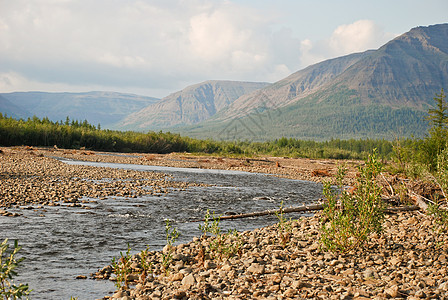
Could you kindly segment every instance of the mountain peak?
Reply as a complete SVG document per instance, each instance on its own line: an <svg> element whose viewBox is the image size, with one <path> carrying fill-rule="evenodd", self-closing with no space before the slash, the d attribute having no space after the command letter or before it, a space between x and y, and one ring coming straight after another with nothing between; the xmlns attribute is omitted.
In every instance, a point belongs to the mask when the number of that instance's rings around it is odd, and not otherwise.
<svg viewBox="0 0 448 300"><path fill-rule="evenodd" d="M137 112L130 115L116 126L121 129L154 130L182 125L192 125L208 119L226 107L242 95L262 88L270 84L268 83L228 81L224 80L210 80L189 86L168 96L153 104Z"/></svg>

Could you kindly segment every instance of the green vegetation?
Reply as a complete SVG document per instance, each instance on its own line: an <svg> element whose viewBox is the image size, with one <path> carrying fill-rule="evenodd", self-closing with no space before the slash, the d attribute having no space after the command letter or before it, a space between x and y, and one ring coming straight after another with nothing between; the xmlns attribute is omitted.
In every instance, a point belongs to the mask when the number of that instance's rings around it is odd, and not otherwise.
<svg viewBox="0 0 448 300"><path fill-rule="evenodd" d="M113 271L116 276L116 281L115 286L119 289L123 287L127 289L129 284L128 280L128 276L132 273L131 264L131 258L132 258L130 253L131 249L129 245L128 243L127 251L124 255L123 252L120 252L120 257L118 260L114 257L113 257L111 266Z"/></svg>
<svg viewBox="0 0 448 300"><path fill-rule="evenodd" d="M295 139L321 141L329 140L335 136L343 140L358 139L365 139L369 137L380 139L392 140L399 137L413 137L422 138L428 129L428 125L424 118L429 105L424 103L422 108L410 106L393 107L389 105L376 103L372 100L362 102L359 95L354 91L340 88L335 90L316 93L287 106L274 109L257 108L236 120L222 122L210 120L208 123L179 129L180 133L199 138L208 137L215 137L221 140L242 140L259 141L272 140L282 136ZM379 153L381 155L381 149L377 146Z"/></svg>
<svg viewBox="0 0 448 300"><path fill-rule="evenodd" d="M277 230L281 243L282 247L285 248L288 244L290 241L292 233L291 218L288 220L284 215L283 208L284 210L283 202L282 200L280 206L279 211L281 212L275 212L277 219L278 219Z"/></svg>
<svg viewBox="0 0 448 300"><path fill-rule="evenodd" d="M165 223L166 247L162 254L162 264L167 274L169 271L169 267L172 262L173 258L173 245L176 241L180 235L176 228L171 225L170 221L166 218Z"/></svg>
<svg viewBox="0 0 448 300"><path fill-rule="evenodd" d="M337 190L333 189L331 183L325 182L323 191L326 201L321 222L321 241L324 247L331 251L347 252L362 247L369 239L370 234L374 232L379 232L382 230L383 212L383 207L381 199L381 188L376 181L377 176L381 173L382 164L378 161L375 152L366 159L366 166L360 166L359 171L360 175L357 180L353 194L344 187L342 181L345 174L345 169L340 166L337 178Z"/></svg>
<svg viewBox="0 0 448 300"><path fill-rule="evenodd" d="M384 158L390 157L393 150L393 145L390 141L366 139L362 140L346 140L332 139L328 141L318 142L307 140L299 140L285 137L271 141L261 142L199 140L171 133L155 132L142 133L129 131L125 132L104 130L87 122L71 121L67 118L64 122L53 122L46 118L41 119L34 117L27 120L18 120L4 116L0 112L0 146L13 146L22 145L51 147L55 145L61 148L74 149L84 148L94 150L125 152L159 153L184 152L239 156L251 156L264 155L313 158L353 159L363 159L376 148L380 156Z"/></svg>
<svg viewBox="0 0 448 300"><path fill-rule="evenodd" d="M24 259L23 257L17 259L17 254L20 250L22 248L18 246L18 242L16 239L14 242L14 248L11 252L9 249L8 239L5 239L0 245L0 295L1 299L20 299L24 296L27 300L30 292L28 284L23 284L15 285L12 281L13 277L17 275L17 273L15 270Z"/></svg>
<svg viewBox="0 0 448 300"><path fill-rule="evenodd" d="M204 225L199 224L199 229L203 232L202 239L206 238L208 233L212 234L212 238L209 245L210 254L211 256L219 259L228 258L238 254L240 250L243 245L240 239L240 233L235 230L230 230L226 233L222 233L222 229L219 224L221 219L214 214L216 213L211 214L208 209L204 219Z"/></svg>

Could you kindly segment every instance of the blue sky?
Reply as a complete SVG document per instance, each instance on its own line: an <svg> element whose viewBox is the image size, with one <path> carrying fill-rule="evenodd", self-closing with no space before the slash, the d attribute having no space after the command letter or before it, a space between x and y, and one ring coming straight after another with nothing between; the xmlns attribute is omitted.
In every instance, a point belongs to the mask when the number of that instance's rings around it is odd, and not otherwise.
<svg viewBox="0 0 448 300"><path fill-rule="evenodd" d="M188 85L211 79L275 82L313 63L343 55L378 48L391 39L417 26L424 26L448 22L448 0L391 0L387 1L323 0L235 0L231 1L201 0L0 0L0 92L25 91L80 91L103 90L132 93L158 97L163 97Z"/></svg>

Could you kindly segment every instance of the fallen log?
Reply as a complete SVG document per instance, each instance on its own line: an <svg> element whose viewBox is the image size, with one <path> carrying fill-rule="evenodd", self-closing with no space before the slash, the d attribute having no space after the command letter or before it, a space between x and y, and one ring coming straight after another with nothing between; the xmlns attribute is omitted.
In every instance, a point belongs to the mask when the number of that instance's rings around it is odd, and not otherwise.
<svg viewBox="0 0 448 300"><path fill-rule="evenodd" d="M292 207L280 209L272 210L268 210L256 212L242 214L234 215L221 216L219 220L235 219L253 217L255 217L267 215L274 215L277 213L281 213L304 212L308 211L321 210L323 209L323 205L319 204L314 204L316 205L308 205L297 207Z"/></svg>
<svg viewBox="0 0 448 300"><path fill-rule="evenodd" d="M274 215L280 213L306 212L320 210L324 208L322 204L317 204L313 205L307 205L296 207L292 207L280 209L260 211L258 212L247 213L232 215L225 215L218 218L221 220L230 220L244 218L256 217L268 215ZM413 211L421 209L417 206L405 206L401 207L391 207L385 209L385 213L393 213L403 211ZM193 222L205 221L204 219L200 220L194 220Z"/></svg>

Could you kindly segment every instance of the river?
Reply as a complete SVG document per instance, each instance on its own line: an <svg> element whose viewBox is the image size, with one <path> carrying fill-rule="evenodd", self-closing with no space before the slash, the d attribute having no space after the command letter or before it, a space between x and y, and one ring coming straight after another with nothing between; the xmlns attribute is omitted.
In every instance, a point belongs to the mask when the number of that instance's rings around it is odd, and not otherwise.
<svg viewBox="0 0 448 300"><path fill-rule="evenodd" d="M214 186L189 188L185 191L173 191L163 196L148 196L133 198L112 197L87 204L91 209L62 206L10 211L22 213L21 217L1 219L2 234L11 240L18 239L22 248L18 255L26 258L18 270L19 276L15 278L16 283L28 283L33 290L30 299L69 299L76 296L79 300L88 299L98 299L112 294L115 289L113 282L88 279L84 280L76 279L77 275L89 275L111 262L112 257L118 256L120 251L126 251L128 243L134 254L149 245L150 250L159 250L165 245L164 220L168 218L181 234L177 243L187 242L200 235L197 223L190 220L203 218L208 209L218 215L230 213L243 213L278 208L283 200L284 207L315 203L322 193L322 186L317 183L279 178L274 176L235 171L177 168L121 164L73 161L60 159L65 163L161 172L173 175L172 180L205 183ZM274 224L277 220L275 216L263 217L220 222L223 228L243 231ZM290 214L286 217L298 218L299 214Z"/></svg>

